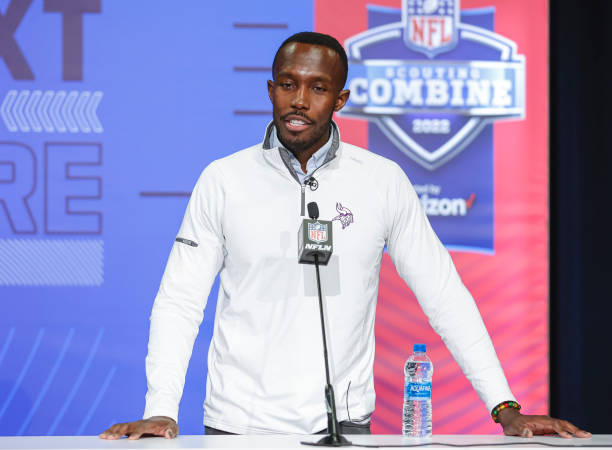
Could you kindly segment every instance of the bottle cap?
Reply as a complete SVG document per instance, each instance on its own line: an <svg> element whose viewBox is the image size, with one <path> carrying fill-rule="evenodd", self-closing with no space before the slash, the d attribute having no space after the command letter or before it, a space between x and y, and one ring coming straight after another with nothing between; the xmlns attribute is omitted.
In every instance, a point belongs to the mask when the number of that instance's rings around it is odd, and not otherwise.
<svg viewBox="0 0 612 450"><path fill-rule="evenodd" d="M425 353L426 351L426 344L414 344L413 348L413 352L420 352Z"/></svg>

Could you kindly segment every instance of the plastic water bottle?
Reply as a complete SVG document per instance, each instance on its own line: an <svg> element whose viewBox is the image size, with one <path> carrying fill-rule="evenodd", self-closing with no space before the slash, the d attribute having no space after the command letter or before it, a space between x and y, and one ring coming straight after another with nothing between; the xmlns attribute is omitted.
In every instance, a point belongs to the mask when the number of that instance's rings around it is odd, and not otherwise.
<svg viewBox="0 0 612 450"><path fill-rule="evenodd" d="M426 353L426 344L414 344L413 349L413 353L407 360L404 367L405 379L405 384L403 410L403 418L402 433L407 436L420 437L431 436L432 431L431 385L433 370L433 365Z"/></svg>

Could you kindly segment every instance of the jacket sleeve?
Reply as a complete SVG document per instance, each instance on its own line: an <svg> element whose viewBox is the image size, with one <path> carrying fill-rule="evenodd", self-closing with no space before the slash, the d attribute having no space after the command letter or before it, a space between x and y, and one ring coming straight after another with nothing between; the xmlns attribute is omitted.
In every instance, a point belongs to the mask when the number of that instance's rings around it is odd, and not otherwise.
<svg viewBox="0 0 612 450"><path fill-rule="evenodd" d="M177 239L173 245L154 304L150 319L150 333L146 360L147 390L144 417L167 416L177 420L179 403L182 395L187 368L211 286L223 262L223 235L221 227L221 218L224 194L220 177L213 162L202 173L192 193Z"/></svg>
<svg viewBox="0 0 612 450"><path fill-rule="evenodd" d="M449 254L434 232L421 206L415 190L399 166L395 166L395 174L389 186L388 224L389 222L387 245L388 251L400 275L413 291L431 326L439 335L490 412L498 404L507 400L516 400L511 392L487 331L473 298L460 279Z"/></svg>

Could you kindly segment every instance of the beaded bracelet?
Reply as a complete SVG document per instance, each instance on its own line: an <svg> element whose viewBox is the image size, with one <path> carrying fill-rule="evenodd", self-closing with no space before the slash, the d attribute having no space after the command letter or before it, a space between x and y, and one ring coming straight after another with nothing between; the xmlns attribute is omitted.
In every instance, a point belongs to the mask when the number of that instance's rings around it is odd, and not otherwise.
<svg viewBox="0 0 612 450"><path fill-rule="evenodd" d="M499 423L499 420L498 415L500 411L506 408L512 408L516 409L520 411L521 407L522 406L515 401L506 401L501 403L494 407L491 413L491 416L495 423Z"/></svg>

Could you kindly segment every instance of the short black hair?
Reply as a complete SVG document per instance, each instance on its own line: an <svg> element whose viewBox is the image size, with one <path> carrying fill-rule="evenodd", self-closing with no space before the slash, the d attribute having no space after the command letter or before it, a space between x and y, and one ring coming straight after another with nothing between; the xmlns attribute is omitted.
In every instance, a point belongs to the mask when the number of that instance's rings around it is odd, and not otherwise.
<svg viewBox="0 0 612 450"><path fill-rule="evenodd" d="M346 52L338 40L331 36L326 34L315 32L299 32L289 37L281 44L276 53L273 61L272 70L273 80L276 66L280 51L286 45L294 42L322 46L332 49L338 54L344 69L342 87L346 83L348 71L348 60Z"/></svg>

